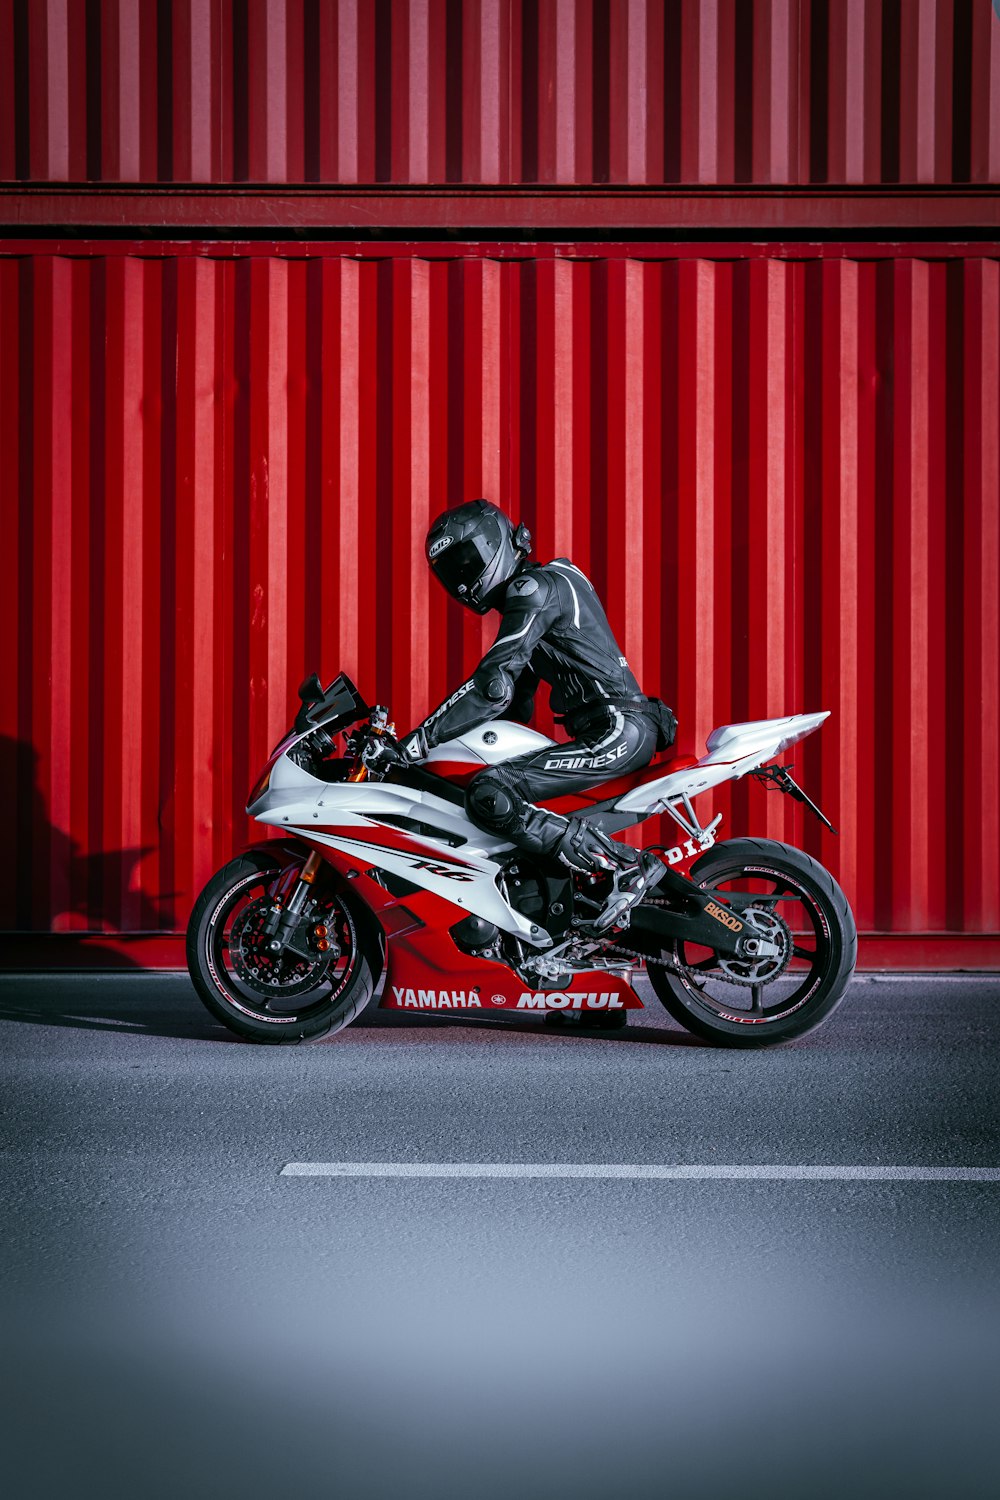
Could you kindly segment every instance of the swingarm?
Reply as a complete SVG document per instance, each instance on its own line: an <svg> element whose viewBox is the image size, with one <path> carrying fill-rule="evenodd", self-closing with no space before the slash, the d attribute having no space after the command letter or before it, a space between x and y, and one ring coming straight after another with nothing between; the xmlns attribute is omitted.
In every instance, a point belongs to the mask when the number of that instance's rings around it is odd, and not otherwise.
<svg viewBox="0 0 1000 1500"><path fill-rule="evenodd" d="M743 956L746 942L755 940L756 934L728 903L728 894L724 902L715 892L702 890L691 881L668 867L658 882L656 896L668 895L676 906L641 904L632 911L629 926L630 939L648 938L658 953L665 942L678 939L708 947L725 956ZM644 944L636 940L636 947L645 948Z"/></svg>

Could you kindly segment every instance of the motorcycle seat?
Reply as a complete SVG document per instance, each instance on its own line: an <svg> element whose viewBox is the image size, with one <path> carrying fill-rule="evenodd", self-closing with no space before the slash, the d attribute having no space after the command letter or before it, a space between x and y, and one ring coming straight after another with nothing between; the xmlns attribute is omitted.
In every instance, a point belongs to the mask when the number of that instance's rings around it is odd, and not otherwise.
<svg viewBox="0 0 1000 1500"><path fill-rule="evenodd" d="M475 729L456 739L435 747L420 769L435 779L449 783L453 791L464 789L472 778L488 764L495 764L549 747L556 748L556 742L529 728L504 721L492 721ZM697 764L696 758L667 751L654 757L651 763L637 771L611 779L595 780L594 784L578 792L553 797L538 804L552 811L567 815L612 801L641 786L673 772L686 769Z"/></svg>
<svg viewBox="0 0 1000 1500"><path fill-rule="evenodd" d="M616 800L634 789L674 772L690 768L698 763L695 757L686 755L656 756L649 765L635 772L609 780L604 780L577 792L542 801L538 804L553 812L565 815L582 812L594 806Z"/></svg>

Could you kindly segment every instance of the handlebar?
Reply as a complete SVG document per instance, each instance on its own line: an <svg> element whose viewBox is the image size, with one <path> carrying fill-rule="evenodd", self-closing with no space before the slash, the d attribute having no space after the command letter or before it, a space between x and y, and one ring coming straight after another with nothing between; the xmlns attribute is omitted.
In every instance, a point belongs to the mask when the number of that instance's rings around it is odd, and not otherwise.
<svg viewBox="0 0 1000 1500"><path fill-rule="evenodd" d="M383 774L398 760L395 754L395 725L390 721L388 707L377 705L370 709L356 697L353 711L344 711L343 678L327 689L320 702L306 702L315 687L314 680L307 679L300 690L303 704L294 727L301 737L289 753L291 758L305 769L316 775L318 766L336 753L336 741L339 734L344 732L346 759L354 763L355 769L349 780L364 780L370 773ZM368 715L363 723L357 722L363 715Z"/></svg>
<svg viewBox="0 0 1000 1500"><path fill-rule="evenodd" d="M356 761L357 769L350 779L361 780L374 772L383 774L393 765L403 763L403 758L398 751L394 724L389 719L388 707L376 705L371 711L368 721L351 733L347 740L348 754Z"/></svg>

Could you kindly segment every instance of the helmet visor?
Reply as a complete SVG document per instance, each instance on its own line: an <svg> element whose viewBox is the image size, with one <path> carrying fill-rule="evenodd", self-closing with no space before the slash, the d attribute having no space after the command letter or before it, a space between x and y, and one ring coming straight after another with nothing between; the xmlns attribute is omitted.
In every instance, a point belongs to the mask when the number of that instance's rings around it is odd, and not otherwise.
<svg viewBox="0 0 1000 1500"><path fill-rule="evenodd" d="M451 544L438 553L431 561L431 567L449 592L460 599L473 597L474 586L481 578L495 551L485 537L474 536Z"/></svg>

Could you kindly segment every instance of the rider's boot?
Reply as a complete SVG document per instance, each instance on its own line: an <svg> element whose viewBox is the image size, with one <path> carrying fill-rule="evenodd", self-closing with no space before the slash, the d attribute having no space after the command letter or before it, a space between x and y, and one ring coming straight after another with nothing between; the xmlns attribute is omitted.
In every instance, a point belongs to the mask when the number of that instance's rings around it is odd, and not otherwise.
<svg viewBox="0 0 1000 1500"><path fill-rule="evenodd" d="M585 873L599 873L612 875L613 886L603 908L588 925L594 932L602 932L623 924L626 914L655 886L665 873L666 867L656 855L646 851L638 852L613 840L585 819L571 820L553 852L565 865Z"/></svg>
<svg viewBox="0 0 1000 1500"><path fill-rule="evenodd" d="M525 802L510 791L497 771L488 771L476 776L467 806L473 821L491 831L512 838L527 852L556 858L569 868L586 874L611 875L614 888L594 921L588 924L592 931L603 932L627 921L627 913L661 879L667 868L653 853L636 851L615 841L585 818L570 819Z"/></svg>
<svg viewBox="0 0 1000 1500"><path fill-rule="evenodd" d="M651 851L638 851L634 864L615 879L614 887L602 910L593 921L594 930L604 932L614 927L625 925L628 912L643 899L648 893L663 877L667 866Z"/></svg>

